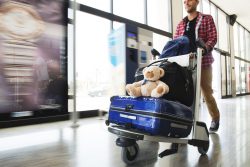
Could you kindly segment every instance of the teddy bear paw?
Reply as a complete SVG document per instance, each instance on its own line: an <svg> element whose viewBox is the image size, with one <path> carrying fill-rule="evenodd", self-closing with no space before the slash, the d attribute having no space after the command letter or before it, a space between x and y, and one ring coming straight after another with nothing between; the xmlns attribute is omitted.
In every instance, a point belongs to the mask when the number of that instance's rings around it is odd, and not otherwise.
<svg viewBox="0 0 250 167"><path fill-rule="evenodd" d="M135 97L139 97L140 95L140 93L138 91L132 84L128 84L127 86L126 84L126 90L129 95Z"/></svg>
<svg viewBox="0 0 250 167"><path fill-rule="evenodd" d="M126 85L126 89L127 93L131 96L132 92L133 92L133 88L131 84L127 84L129 85Z"/></svg>
<svg viewBox="0 0 250 167"><path fill-rule="evenodd" d="M158 93L157 89L154 89L151 93L151 97L155 97L158 98L162 96L163 94Z"/></svg>
<svg viewBox="0 0 250 167"><path fill-rule="evenodd" d="M159 86L153 90L151 94L151 97L158 97L156 98L161 97L169 91L168 87Z"/></svg>

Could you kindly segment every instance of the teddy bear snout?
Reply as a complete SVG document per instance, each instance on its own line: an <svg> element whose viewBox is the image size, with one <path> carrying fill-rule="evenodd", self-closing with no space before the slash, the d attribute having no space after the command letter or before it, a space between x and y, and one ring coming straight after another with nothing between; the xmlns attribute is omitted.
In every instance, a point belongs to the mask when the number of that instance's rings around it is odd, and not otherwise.
<svg viewBox="0 0 250 167"><path fill-rule="evenodd" d="M149 78L153 78L154 76L154 75L153 71L149 71L146 73L146 77Z"/></svg>

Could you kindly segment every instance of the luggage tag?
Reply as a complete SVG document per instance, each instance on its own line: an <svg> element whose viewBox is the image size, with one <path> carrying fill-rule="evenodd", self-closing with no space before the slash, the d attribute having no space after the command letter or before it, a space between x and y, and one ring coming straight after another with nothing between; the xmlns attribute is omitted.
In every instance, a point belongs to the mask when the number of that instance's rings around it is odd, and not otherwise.
<svg viewBox="0 0 250 167"><path fill-rule="evenodd" d="M136 116L128 115L124 114L120 114L120 117L129 119L134 120L136 120Z"/></svg>

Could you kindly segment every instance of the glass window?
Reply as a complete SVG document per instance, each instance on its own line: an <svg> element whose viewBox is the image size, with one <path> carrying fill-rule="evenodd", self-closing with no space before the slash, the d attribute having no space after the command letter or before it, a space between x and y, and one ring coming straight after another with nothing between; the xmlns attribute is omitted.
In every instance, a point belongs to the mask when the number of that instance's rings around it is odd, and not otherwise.
<svg viewBox="0 0 250 167"><path fill-rule="evenodd" d="M171 40L171 39L165 36L155 33L153 33L153 48L160 52L161 53L164 47L169 40Z"/></svg>
<svg viewBox="0 0 250 167"><path fill-rule="evenodd" d="M68 18L73 19L73 9L68 8Z"/></svg>
<svg viewBox="0 0 250 167"><path fill-rule="evenodd" d="M226 70L227 76L227 95L232 95L231 88L231 83L232 85L231 80L231 71L232 73L231 68L231 57L227 56L226 55L226 60L227 72Z"/></svg>
<svg viewBox="0 0 250 167"><path fill-rule="evenodd" d="M83 4L87 6L88 6L101 10L108 12L110 12L110 0L76 0L77 3Z"/></svg>
<svg viewBox="0 0 250 167"><path fill-rule="evenodd" d="M108 55L108 36L110 32L110 21L93 15L88 14L83 12L77 11L76 16L76 80L77 88L76 101L76 111L95 110L108 105L109 101L109 93L111 84L110 71L110 63ZM92 31L97 27L103 27L97 31Z"/></svg>
<svg viewBox="0 0 250 167"><path fill-rule="evenodd" d="M212 86L214 94L214 97L221 98L222 94L221 92L222 88L221 81L222 75L220 74L224 71L220 71L222 70L221 59L222 55L221 57L220 53L215 50L212 51L212 52L214 59L214 63L212 64L213 76Z"/></svg>
<svg viewBox="0 0 250 167"><path fill-rule="evenodd" d="M241 74L240 78L241 88L241 93L246 93L246 63L244 61L240 61L240 76Z"/></svg>
<svg viewBox="0 0 250 167"><path fill-rule="evenodd" d="M240 87L241 89L240 82L240 61L237 59L235 59L235 71L236 85L236 94L240 94Z"/></svg>
<svg viewBox="0 0 250 167"><path fill-rule="evenodd" d="M226 92L227 94L226 90L227 86L226 79L226 73L227 75L226 70L226 56L221 55L221 94L222 96L226 96L227 95Z"/></svg>
<svg viewBox="0 0 250 167"><path fill-rule="evenodd" d="M147 9L148 15L147 13L148 19L148 25L166 31L170 32L171 30L171 16L169 8L170 4L170 1L168 0L148 0L147 3Z"/></svg>
<svg viewBox="0 0 250 167"><path fill-rule="evenodd" d="M202 5L203 13L206 14L210 14L210 2L207 0L202 0Z"/></svg>
<svg viewBox="0 0 250 167"><path fill-rule="evenodd" d="M116 30L123 26L125 26L125 23L113 21L113 30Z"/></svg>
<svg viewBox="0 0 250 167"><path fill-rule="evenodd" d="M250 60L250 33L249 32L245 30L246 40L246 60Z"/></svg>
<svg viewBox="0 0 250 167"><path fill-rule="evenodd" d="M218 25L217 14L217 10L216 6L211 3L210 6L211 4L211 14L214 20L216 27L218 33ZM218 40L215 46L216 47L218 48L218 42L219 44Z"/></svg>
<svg viewBox="0 0 250 167"><path fill-rule="evenodd" d="M234 37L234 46L235 56L239 57L240 53L239 55L239 34L238 36L239 32L238 27L239 27L238 23L235 23L233 27Z"/></svg>
<svg viewBox="0 0 250 167"><path fill-rule="evenodd" d="M137 22L144 23L145 18L144 13L144 9L145 7L144 0L113 0L113 13L120 16Z"/></svg>
<svg viewBox="0 0 250 167"><path fill-rule="evenodd" d="M247 73L246 77L247 75L247 93L249 93L250 91L250 63L247 63L247 70L246 75Z"/></svg>
<svg viewBox="0 0 250 167"><path fill-rule="evenodd" d="M228 35L229 35L228 31L229 27L227 21L227 17L225 13L224 13L220 10L218 10L218 24L219 30L218 28L219 42L219 47L220 49L225 51L229 51L229 44L228 46L229 40Z"/></svg>
<svg viewBox="0 0 250 167"><path fill-rule="evenodd" d="M231 65L230 61L230 57L229 56L221 55L221 90L222 96L231 95L231 74L230 63Z"/></svg>
<svg viewBox="0 0 250 167"><path fill-rule="evenodd" d="M242 26L239 26L239 33L240 31L239 35L240 49L240 57L244 59L245 59L245 42L244 38L245 40L245 35L244 30Z"/></svg>

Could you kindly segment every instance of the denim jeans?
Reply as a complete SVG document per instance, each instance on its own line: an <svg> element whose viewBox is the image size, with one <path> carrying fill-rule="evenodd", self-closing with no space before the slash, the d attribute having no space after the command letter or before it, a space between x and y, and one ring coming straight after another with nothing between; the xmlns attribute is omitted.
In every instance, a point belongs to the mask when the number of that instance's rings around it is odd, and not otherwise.
<svg viewBox="0 0 250 167"><path fill-rule="evenodd" d="M202 68L201 73L201 88L202 94L206 103L209 113L212 118L212 120L219 120L220 118L220 114L218 109L217 104L213 96L212 83L212 66L208 66L210 67Z"/></svg>
<svg viewBox="0 0 250 167"><path fill-rule="evenodd" d="M164 47L162 52L160 56L160 58L164 58L171 57L175 56L188 54L190 51L189 41L188 37L184 36L181 36L168 42L167 43Z"/></svg>

